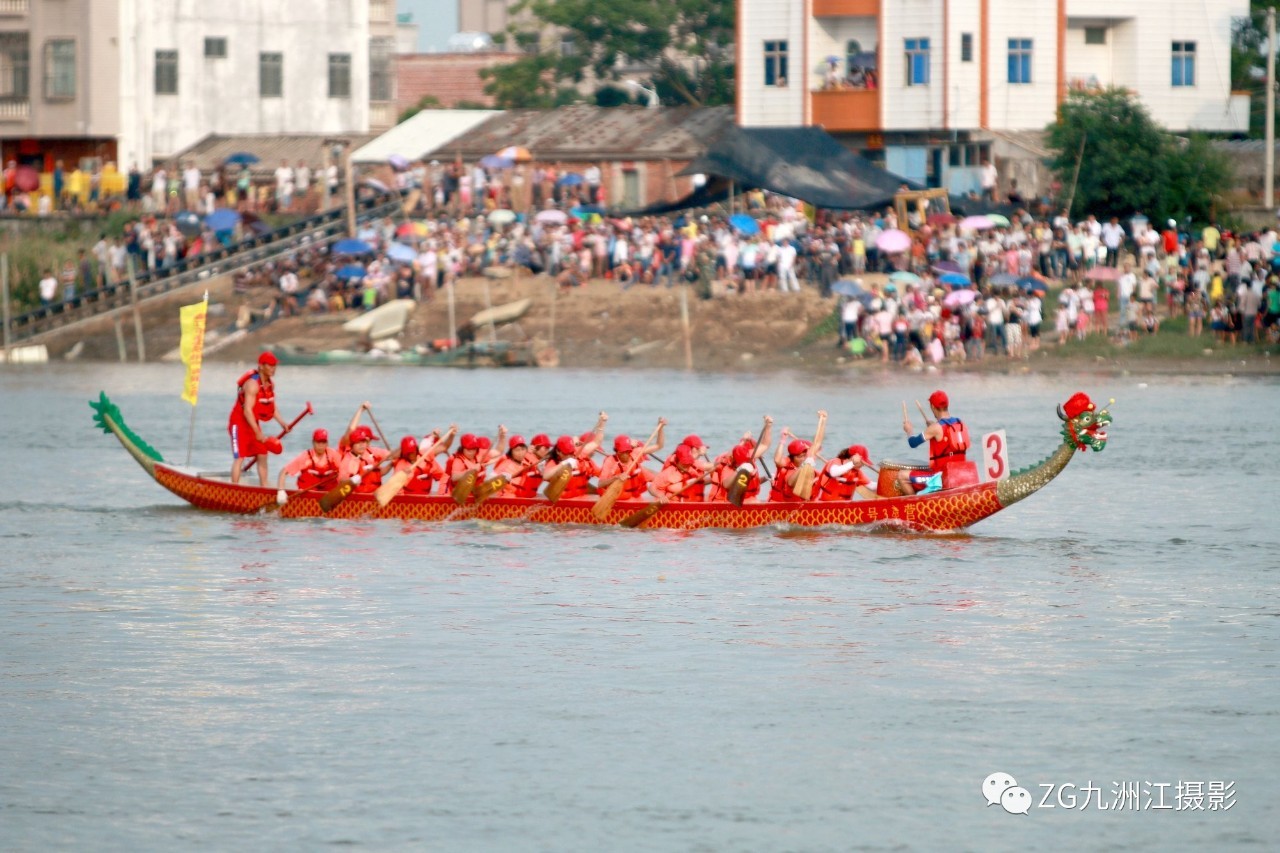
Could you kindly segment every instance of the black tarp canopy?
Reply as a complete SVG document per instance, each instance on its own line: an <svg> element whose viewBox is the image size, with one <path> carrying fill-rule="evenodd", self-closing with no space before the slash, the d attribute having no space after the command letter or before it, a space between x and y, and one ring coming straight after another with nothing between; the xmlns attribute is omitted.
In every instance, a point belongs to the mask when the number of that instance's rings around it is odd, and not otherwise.
<svg viewBox="0 0 1280 853"><path fill-rule="evenodd" d="M758 188L799 199L817 207L836 210L863 210L890 205L897 190L923 188L875 165L847 148L821 128L747 128L733 127L717 138L703 155L696 159L679 174L686 175L701 173L708 176L707 184L679 201L657 203L636 213L656 214L708 204L727 197L731 181L737 190Z"/></svg>

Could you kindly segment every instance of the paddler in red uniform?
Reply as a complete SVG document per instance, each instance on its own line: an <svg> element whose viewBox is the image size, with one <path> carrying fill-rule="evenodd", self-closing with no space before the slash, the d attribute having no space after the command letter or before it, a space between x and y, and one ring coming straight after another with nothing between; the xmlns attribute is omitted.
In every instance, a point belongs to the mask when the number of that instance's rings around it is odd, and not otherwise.
<svg viewBox="0 0 1280 853"><path fill-rule="evenodd" d="M562 435L557 440L550 454L543 464L542 476L544 481L552 481L561 470L567 467L571 472L567 484L560 494L560 499L570 499L584 497L590 493L590 478L597 469L590 457L598 446L594 439L584 443L568 435Z"/></svg>
<svg viewBox="0 0 1280 853"><path fill-rule="evenodd" d="M966 452L970 445L969 433L964 423L958 418L949 415L949 398L942 390L936 390L929 396L929 403L935 419L920 433L912 435L912 425L904 410L903 428L908 437L909 446L916 449L928 439L930 458L930 470L901 471L898 476L900 481L909 484L917 491L926 488L930 478L940 474L945 488L948 468L966 461Z"/></svg>
<svg viewBox="0 0 1280 853"><path fill-rule="evenodd" d="M443 437L434 432L424 437L421 446L427 450L421 452L419 442L412 436L402 437L400 445L400 456L393 465L393 472L405 471L410 475L404 487L403 494L426 495L431 494L435 485L444 479L445 473L435 458L438 454L447 450L451 444L457 431L456 425L452 425Z"/></svg>
<svg viewBox="0 0 1280 853"><path fill-rule="evenodd" d="M769 502L788 502L806 500L796 490L797 480L803 467L813 468L824 437L827 413L820 410L818 425L813 443L797 437L788 442L788 437L792 435L787 427L783 428L780 443L775 455L775 475L771 485Z"/></svg>
<svg viewBox="0 0 1280 853"><path fill-rule="evenodd" d="M757 501L761 483L755 464L763 457L771 443L772 416L765 416L759 444L755 442L750 434L744 435L741 441L727 452L717 457L713 462L714 473L707 499L711 501L728 501L728 490L740 470L748 472L748 483L744 496L744 501Z"/></svg>
<svg viewBox="0 0 1280 853"><path fill-rule="evenodd" d="M357 493L373 493L382 482L379 464L390 455L390 451L384 448L370 446L374 433L366 426L358 426L349 432L348 440L350 445L339 466L339 477L351 480Z"/></svg>
<svg viewBox="0 0 1280 853"><path fill-rule="evenodd" d="M538 457L534 455L523 436L516 434L509 438L509 449L493 467L494 475L505 475L509 481L498 496L509 497L530 499L536 496L543 480L537 470Z"/></svg>
<svg viewBox="0 0 1280 853"><path fill-rule="evenodd" d="M816 494L819 501L845 501L852 500L854 495L868 499L877 498L875 491L869 487L870 481L862 469L866 463L869 453L864 445L851 445L840 452L837 457L827 462L817 480Z"/></svg>
<svg viewBox="0 0 1280 853"><path fill-rule="evenodd" d="M683 444L677 447L664 466L648 486L649 492L658 498L676 502L699 501L703 500L704 487L696 484L706 474L697 466L694 451L688 446Z"/></svg>
<svg viewBox="0 0 1280 853"><path fill-rule="evenodd" d="M313 431L312 447L304 451L288 463L281 471L278 478L277 504L283 505L288 501L288 494L285 490L286 476L297 476L296 489L301 492L326 483L333 485L336 481L338 470L342 457L338 450L329 446L328 441L329 437L327 429L319 428Z"/></svg>
<svg viewBox="0 0 1280 853"><path fill-rule="evenodd" d="M707 458L707 447L698 435L690 434L683 438L676 450L680 447L688 447L693 459L693 467L701 474L706 474L714 468L712 461ZM681 501L705 501L705 489L692 488L681 497ZM672 454L664 461L664 467L671 466L675 459L675 450Z"/></svg>
<svg viewBox="0 0 1280 853"><path fill-rule="evenodd" d="M447 479L444 485L446 492L451 492L456 484L471 472L475 471L475 479L472 489L480 483L484 475L485 463L480 457L481 444L478 436L468 433L461 436L458 450L450 456L445 467Z"/></svg>
<svg viewBox="0 0 1280 853"><path fill-rule="evenodd" d="M615 454L606 457L600 467L598 489L602 494L616 480L622 480L623 486L618 501L638 500L644 495L655 474L642 466L646 457L662 449L666 419L659 419L653 443L640 445L625 435L616 436L613 443Z"/></svg>
<svg viewBox="0 0 1280 853"><path fill-rule="evenodd" d="M256 457L256 466L261 486L266 486L268 479L268 453L280 451L279 442L265 435L258 423L275 420L285 429L288 425L275 407L275 392L273 378L278 360L272 352L264 352L259 356L257 368L242 375L237 382L237 398L230 413L228 426L233 456L231 483L239 483L244 463Z"/></svg>

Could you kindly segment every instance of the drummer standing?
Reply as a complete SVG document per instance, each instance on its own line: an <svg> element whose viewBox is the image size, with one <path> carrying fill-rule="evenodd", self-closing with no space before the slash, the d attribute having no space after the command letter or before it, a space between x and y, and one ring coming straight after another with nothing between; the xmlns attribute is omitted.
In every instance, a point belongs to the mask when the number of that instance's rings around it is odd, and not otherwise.
<svg viewBox="0 0 1280 853"><path fill-rule="evenodd" d="M912 434L912 425L908 416L904 413L903 428L908 437L908 443L914 450L928 440L930 456L930 470L902 470L898 476L900 481L908 483L917 491L925 487L931 476L943 473L949 466L965 461L966 452L970 445L969 433L964 423L958 418L950 416L948 395L938 389L928 397L935 420L920 433Z"/></svg>
<svg viewBox="0 0 1280 853"><path fill-rule="evenodd" d="M268 481L268 453L272 446L259 424L274 420L287 430L288 424L276 409L273 377L279 359L272 353L265 350L259 357L257 369L243 374L237 382L237 398L230 413L228 427L233 455L231 482L238 483L246 460L255 459L260 486L266 486ZM280 451L277 443L274 451Z"/></svg>

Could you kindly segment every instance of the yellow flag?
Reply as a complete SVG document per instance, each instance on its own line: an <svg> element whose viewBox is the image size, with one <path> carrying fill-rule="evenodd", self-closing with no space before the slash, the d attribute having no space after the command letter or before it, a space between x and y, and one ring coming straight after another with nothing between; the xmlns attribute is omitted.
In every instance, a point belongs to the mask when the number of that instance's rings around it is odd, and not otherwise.
<svg viewBox="0 0 1280 853"><path fill-rule="evenodd" d="M181 330L180 353L181 361L188 367L181 397L195 407L197 402L202 362L202 355L208 304L207 294L202 302L180 307L180 320Z"/></svg>

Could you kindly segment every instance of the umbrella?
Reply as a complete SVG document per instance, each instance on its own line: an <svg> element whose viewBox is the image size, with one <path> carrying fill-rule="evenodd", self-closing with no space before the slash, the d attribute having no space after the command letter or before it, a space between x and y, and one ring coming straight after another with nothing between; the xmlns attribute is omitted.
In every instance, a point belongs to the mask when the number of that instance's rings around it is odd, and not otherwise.
<svg viewBox="0 0 1280 853"><path fill-rule="evenodd" d="M429 233L425 223L419 222L404 222L396 228L395 235L400 238L411 238L424 237Z"/></svg>
<svg viewBox="0 0 1280 853"><path fill-rule="evenodd" d="M1007 227L1010 223L1007 217L1001 214L995 213L985 213L985 218L991 221L995 225L1003 227Z"/></svg>
<svg viewBox="0 0 1280 853"><path fill-rule="evenodd" d="M515 162L528 162L533 160L533 156L528 149L520 146L509 146L497 152L498 156L510 159Z"/></svg>
<svg viewBox="0 0 1280 853"><path fill-rule="evenodd" d="M506 209L497 209L488 214L488 220L490 224L499 226L511 223L515 221L516 215L513 211Z"/></svg>
<svg viewBox="0 0 1280 853"><path fill-rule="evenodd" d="M932 268L934 272L941 274L949 272L964 273L959 263L951 260L942 260L935 263Z"/></svg>
<svg viewBox="0 0 1280 853"><path fill-rule="evenodd" d="M33 167L28 164L17 167L15 174L15 187L22 192L32 192L39 188L40 182L40 176L38 171Z"/></svg>
<svg viewBox="0 0 1280 853"><path fill-rule="evenodd" d="M826 62L831 63L838 63L842 61L842 57L835 55L828 55L826 58Z"/></svg>
<svg viewBox="0 0 1280 853"><path fill-rule="evenodd" d="M1026 291L1045 290L1045 282L1034 276L1026 276L1016 280L1017 286Z"/></svg>
<svg viewBox="0 0 1280 853"><path fill-rule="evenodd" d="M759 233L760 229L759 225L754 218L747 214L743 213L731 215L729 220L730 224L736 229L746 235L754 235Z"/></svg>
<svg viewBox="0 0 1280 853"><path fill-rule="evenodd" d="M553 209L546 209L537 213L535 217L536 221L548 224L563 224L567 221L568 217L564 211Z"/></svg>
<svg viewBox="0 0 1280 853"><path fill-rule="evenodd" d="M871 300L875 298L874 294L864 289L857 281L849 279L842 279L835 282L831 285L831 292L855 299L865 304L869 304Z"/></svg>
<svg viewBox="0 0 1280 853"><path fill-rule="evenodd" d="M605 213L604 209L598 205L589 204L572 208L570 212L572 216L576 217L580 219L585 219L592 214L601 215Z"/></svg>
<svg viewBox="0 0 1280 853"><path fill-rule="evenodd" d="M971 282L969 277L961 273L950 272L944 274L940 277L940 281L953 287L967 287Z"/></svg>
<svg viewBox="0 0 1280 853"><path fill-rule="evenodd" d="M997 273L989 278L988 282L993 285L1000 286L1007 286L1019 284L1017 277L1008 273Z"/></svg>
<svg viewBox="0 0 1280 853"><path fill-rule="evenodd" d="M582 175L575 173L567 173L558 179L557 185L562 186L577 186L583 184L585 180Z"/></svg>
<svg viewBox="0 0 1280 853"><path fill-rule="evenodd" d="M972 230L983 230L993 228L994 224L991 219L985 216L977 215L975 216L968 216L960 221L959 226L961 229Z"/></svg>
<svg viewBox="0 0 1280 853"><path fill-rule="evenodd" d="M1097 266L1087 272L1084 278L1099 281L1113 281L1117 280L1121 277L1122 273L1119 269L1106 266Z"/></svg>
<svg viewBox="0 0 1280 853"><path fill-rule="evenodd" d="M877 248L890 254L907 251L911 245L911 239L909 235L899 229L887 229L878 236L876 242Z"/></svg>
<svg viewBox="0 0 1280 853"><path fill-rule="evenodd" d="M889 276L890 280L896 282L914 284L921 282L921 278L917 275L908 271L896 271Z"/></svg>
<svg viewBox="0 0 1280 853"><path fill-rule="evenodd" d="M344 266L336 271L335 276L339 279L345 281L352 281L364 278L365 274L365 270L362 266L357 264Z"/></svg>
<svg viewBox="0 0 1280 853"><path fill-rule="evenodd" d="M181 233L190 236L198 234L201 230L201 221L199 215L191 211L185 211L178 214L175 218L175 223Z"/></svg>
<svg viewBox="0 0 1280 853"><path fill-rule="evenodd" d="M372 246L368 243L362 240L352 239L345 239L339 241L333 245L332 250L333 254L356 256L369 254L374 251Z"/></svg>
<svg viewBox="0 0 1280 853"><path fill-rule="evenodd" d="M240 221L241 218L239 213L233 210L225 208L216 209L205 217L204 224L212 230L216 232L232 230Z"/></svg>
<svg viewBox="0 0 1280 853"><path fill-rule="evenodd" d="M229 165L238 165L245 166L257 164L261 159L255 155L247 152L236 152L226 158L224 162Z"/></svg>
<svg viewBox="0 0 1280 853"><path fill-rule="evenodd" d="M388 164L396 171L406 171L411 166L407 158L397 154L391 154L387 160Z"/></svg>
<svg viewBox="0 0 1280 853"><path fill-rule="evenodd" d="M480 159L479 164L486 169L509 169L513 167L515 160L498 155L486 155Z"/></svg>
<svg viewBox="0 0 1280 853"><path fill-rule="evenodd" d="M394 261L402 263L412 263L416 258L416 252L410 247L401 243L393 243L388 248L386 252L387 257Z"/></svg>
<svg viewBox="0 0 1280 853"><path fill-rule="evenodd" d="M962 307L971 303L978 297L976 291L969 289L960 289L947 294L943 301L944 306L954 309Z"/></svg>

